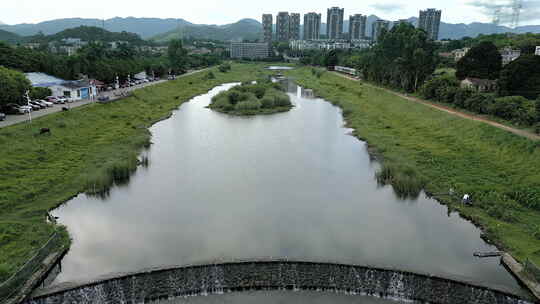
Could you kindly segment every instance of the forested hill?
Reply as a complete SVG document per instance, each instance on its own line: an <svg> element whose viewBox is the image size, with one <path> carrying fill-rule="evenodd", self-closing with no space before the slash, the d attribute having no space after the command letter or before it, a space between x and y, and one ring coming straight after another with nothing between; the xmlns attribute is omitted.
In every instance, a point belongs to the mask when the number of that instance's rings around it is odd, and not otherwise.
<svg viewBox="0 0 540 304"><path fill-rule="evenodd" d="M148 38L166 32L183 25L191 25L191 23L182 19L176 19L170 18L166 19L158 18L140 18L130 17L124 18L117 17L105 20L88 18L70 18L58 19L32 24L0 25L0 29L12 32L22 36L28 36L35 35L41 32L45 35L52 35L67 29L82 26L87 26L100 27L112 32L120 32L124 31L138 34L143 38Z"/></svg>
<svg viewBox="0 0 540 304"><path fill-rule="evenodd" d="M262 25L257 21L253 19L243 19L235 23L220 26L216 25L187 25L178 27L168 32L154 36L150 39L159 42L166 42L172 39L183 37L184 38L207 39L225 41L236 40L240 41L245 39L252 40L261 38L262 32Z"/></svg>
<svg viewBox="0 0 540 304"><path fill-rule="evenodd" d="M111 32L98 27L86 26L80 26L75 28L67 29L53 35L36 35L28 38L27 40L31 42L38 42L42 43L44 42L59 41L66 38L79 38L84 41L102 41L106 42L119 41L125 41L135 45L140 44L145 44L146 42L137 34L126 32Z"/></svg>
<svg viewBox="0 0 540 304"><path fill-rule="evenodd" d="M19 35L4 30L0 30L0 41L5 41L9 43L16 43L20 41L21 41L22 36L21 38Z"/></svg>

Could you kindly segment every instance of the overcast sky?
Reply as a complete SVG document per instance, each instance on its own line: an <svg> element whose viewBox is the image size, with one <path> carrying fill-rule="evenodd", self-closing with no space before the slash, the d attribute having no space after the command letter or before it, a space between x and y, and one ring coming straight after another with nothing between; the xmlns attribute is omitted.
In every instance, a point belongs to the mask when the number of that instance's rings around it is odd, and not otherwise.
<svg viewBox="0 0 540 304"><path fill-rule="evenodd" d="M383 19L394 20L418 15L418 10L433 7L443 10L442 21L452 23L488 22L492 20L493 5L504 4L512 0L341 0L337 1L309 0L168 0L129 1L93 0L88 1L72 0L1 0L0 21L7 24L28 23L35 23L52 19L77 17L106 19L118 16L123 17L133 16L138 17L181 18L194 23L203 24L223 24L235 22L243 18L251 18L260 20L263 13L270 13L275 14L279 11L297 12L302 14L313 11L322 13L325 21L326 8L333 6L344 7L346 16L356 13L367 14L375 14ZM524 14L522 25L529 24L540 24L538 10L540 0L523 0L524 4Z"/></svg>

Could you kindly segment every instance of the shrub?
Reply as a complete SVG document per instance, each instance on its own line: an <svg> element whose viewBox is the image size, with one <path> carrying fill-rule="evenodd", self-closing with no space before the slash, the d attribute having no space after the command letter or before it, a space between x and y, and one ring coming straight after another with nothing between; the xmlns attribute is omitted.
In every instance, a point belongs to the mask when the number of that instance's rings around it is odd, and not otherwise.
<svg viewBox="0 0 540 304"><path fill-rule="evenodd" d="M420 194L426 183L424 178L412 167L388 164L384 164L380 170L376 174L376 178L379 184L384 185L392 185L395 193L400 197L405 198L409 197L416 198Z"/></svg>
<svg viewBox="0 0 540 304"><path fill-rule="evenodd" d="M240 93L237 92L233 90L228 95L229 103L235 105L239 100L240 102Z"/></svg>
<svg viewBox="0 0 540 304"><path fill-rule="evenodd" d="M274 100L275 106L281 107L290 106L291 104L290 100L288 96L278 96L280 95L276 96L275 95Z"/></svg>
<svg viewBox="0 0 540 304"><path fill-rule="evenodd" d="M235 110L240 111L258 110L259 109L261 108L261 102L260 102L256 100L249 100L245 101L242 101L237 104L236 103Z"/></svg>
<svg viewBox="0 0 540 304"><path fill-rule="evenodd" d="M274 99L269 97L265 97L261 99L262 108L271 108L275 106Z"/></svg>
<svg viewBox="0 0 540 304"><path fill-rule="evenodd" d="M454 96L454 103L455 105L460 107L464 107L465 101L471 97L475 92L469 89L463 89L461 88L457 90Z"/></svg>
<svg viewBox="0 0 540 304"><path fill-rule="evenodd" d="M493 107L494 101L495 103L493 94L475 93L470 97L463 102L463 107L471 111L476 112L482 114L489 114L490 110Z"/></svg>
<svg viewBox="0 0 540 304"><path fill-rule="evenodd" d="M500 117L504 119L510 120L520 124L531 125L535 122L535 111L532 102L521 96L508 96L495 99L495 100L490 110L490 114Z"/></svg>
<svg viewBox="0 0 540 304"><path fill-rule="evenodd" d="M225 73L231 70L231 65L228 63L224 63L222 64L218 67L218 70L223 73Z"/></svg>
<svg viewBox="0 0 540 304"><path fill-rule="evenodd" d="M441 100L442 93L446 91L450 88L458 88L458 83L455 77L449 76L441 76L437 77L431 79L424 83L424 84L420 89L420 93L424 98L428 99L432 99Z"/></svg>
<svg viewBox="0 0 540 304"><path fill-rule="evenodd" d="M204 77L205 80L209 80L214 79L216 78L213 72L211 71L209 71Z"/></svg>

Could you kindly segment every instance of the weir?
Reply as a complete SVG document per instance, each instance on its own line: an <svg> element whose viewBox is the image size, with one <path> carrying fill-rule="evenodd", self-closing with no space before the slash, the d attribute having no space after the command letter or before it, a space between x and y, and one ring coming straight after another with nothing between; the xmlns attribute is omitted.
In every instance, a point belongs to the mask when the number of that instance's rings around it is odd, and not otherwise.
<svg viewBox="0 0 540 304"><path fill-rule="evenodd" d="M488 304L525 304L533 303L501 288L492 288L481 286L468 282L398 270L325 262L296 261L281 259L238 261L153 269L135 273L124 274L76 285L63 285L37 291L25 304L90 303L143 303L155 300L170 299L185 296L253 290L312 290L341 292L420 303L461 304L465 303Z"/></svg>

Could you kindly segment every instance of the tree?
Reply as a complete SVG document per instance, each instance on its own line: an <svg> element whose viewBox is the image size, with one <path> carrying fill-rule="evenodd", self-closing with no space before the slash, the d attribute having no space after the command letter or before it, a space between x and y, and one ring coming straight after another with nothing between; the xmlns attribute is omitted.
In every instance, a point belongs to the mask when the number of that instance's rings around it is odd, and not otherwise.
<svg viewBox="0 0 540 304"><path fill-rule="evenodd" d="M470 77L484 79L489 79L493 80L498 78L502 67L502 58L496 46L491 42L482 42L469 50L466 55L457 62L457 66L456 77L461 80Z"/></svg>
<svg viewBox="0 0 540 304"><path fill-rule="evenodd" d="M325 66L330 67L337 65L339 61L338 55L336 50L331 50L331 51L327 53L324 59L324 64Z"/></svg>
<svg viewBox="0 0 540 304"><path fill-rule="evenodd" d="M506 65L502 71L500 79L498 83L499 85L499 94L502 96L507 96L516 95L523 96L529 99L535 99L539 97L540 93L540 56L528 55L522 55L517 59Z"/></svg>
<svg viewBox="0 0 540 304"><path fill-rule="evenodd" d="M539 97L536 101L535 105L536 115L536 119L537 123L540 123L540 95Z"/></svg>
<svg viewBox="0 0 540 304"><path fill-rule="evenodd" d="M52 91L48 88L42 87L32 87L29 94L31 99L43 99L48 96L50 96L52 95Z"/></svg>
<svg viewBox="0 0 540 304"><path fill-rule="evenodd" d="M182 41L178 39L174 39L170 41L168 48L168 56L170 64L172 69L180 73L185 72L186 68L187 56L188 56L187 52L183 47Z"/></svg>
<svg viewBox="0 0 540 304"><path fill-rule="evenodd" d="M381 36L377 44L370 50L360 56L360 61L357 66L362 72L366 78L380 84L388 85L411 92L417 90L427 78L432 74L435 69L436 63L436 57L434 53L435 47L434 43L429 39L424 31L415 28L409 24L399 24Z"/></svg>
<svg viewBox="0 0 540 304"><path fill-rule="evenodd" d="M18 103L20 104L24 102L23 96L30 87L31 86L30 82L23 73L0 66L0 106L10 103Z"/></svg>

